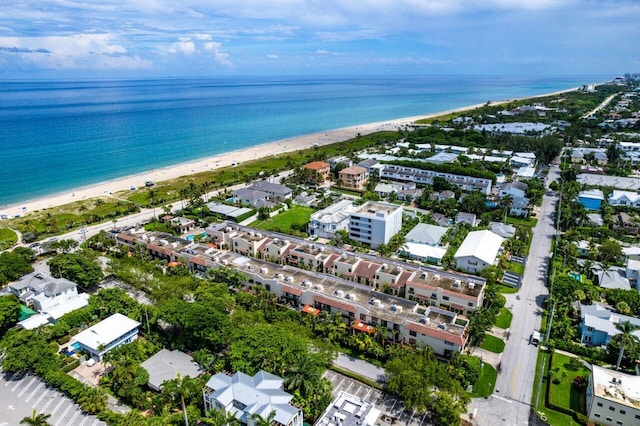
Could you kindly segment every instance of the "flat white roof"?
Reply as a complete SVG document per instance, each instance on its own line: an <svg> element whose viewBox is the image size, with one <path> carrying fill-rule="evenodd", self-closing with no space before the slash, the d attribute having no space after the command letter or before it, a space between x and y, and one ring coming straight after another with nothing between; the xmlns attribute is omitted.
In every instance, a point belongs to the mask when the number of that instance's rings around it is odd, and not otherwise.
<svg viewBox="0 0 640 426"><path fill-rule="evenodd" d="M139 327L140 323L121 314L116 313L91 327L74 336L72 339L91 349L98 350L99 346L108 344L129 332Z"/></svg>
<svg viewBox="0 0 640 426"><path fill-rule="evenodd" d="M471 231L467 236L455 254L454 258L468 257L473 256L491 265L495 260L504 239L498 235L488 230L482 230L480 231Z"/></svg>
<svg viewBox="0 0 640 426"><path fill-rule="evenodd" d="M446 249L442 247L425 244L409 242L406 242L403 246L403 250L412 255L423 258L442 259L446 253Z"/></svg>
<svg viewBox="0 0 640 426"><path fill-rule="evenodd" d="M45 314L39 313L40 314L35 314L24 320L19 322L18 325L27 330L32 330L49 323L49 316Z"/></svg>
<svg viewBox="0 0 640 426"><path fill-rule="evenodd" d="M598 397L606 399L637 409L640 405L640 376L635 376L603 368L596 365L592 365L592 370L594 393Z"/></svg>

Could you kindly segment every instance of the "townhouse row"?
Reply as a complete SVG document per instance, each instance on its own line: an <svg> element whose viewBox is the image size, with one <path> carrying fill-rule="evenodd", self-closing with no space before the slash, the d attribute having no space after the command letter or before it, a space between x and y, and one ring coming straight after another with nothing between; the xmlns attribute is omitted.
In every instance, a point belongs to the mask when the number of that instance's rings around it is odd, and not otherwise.
<svg viewBox="0 0 640 426"><path fill-rule="evenodd" d="M435 177L439 177L444 179L451 184L455 185L465 191L479 191L486 195L491 194L492 180L488 179L469 176L464 176L434 171L394 165L385 165L380 174L381 179L387 179L391 180L412 182L419 184L432 185Z"/></svg>
<svg viewBox="0 0 640 426"><path fill-rule="evenodd" d="M119 243L128 245L145 244L150 254L156 258L184 262L193 272L204 272L208 269L224 266L243 272L247 278L246 285L251 286L259 285L274 295L279 302L310 315L318 315L322 312L340 315L355 330L368 333L385 333L387 339L417 346L430 346L438 356L447 357L463 350L467 343L467 315L482 304L485 282L480 278L428 269L409 268L406 264L385 259L360 256L300 240L286 240L277 235L264 233L230 223L207 228L212 243L199 244L164 234L123 232L113 234ZM375 290L383 285L391 294Z"/></svg>

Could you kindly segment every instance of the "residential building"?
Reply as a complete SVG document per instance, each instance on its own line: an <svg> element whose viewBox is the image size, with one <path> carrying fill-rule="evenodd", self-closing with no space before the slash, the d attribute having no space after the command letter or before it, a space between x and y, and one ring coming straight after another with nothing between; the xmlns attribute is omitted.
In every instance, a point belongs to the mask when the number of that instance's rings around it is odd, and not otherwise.
<svg viewBox="0 0 640 426"><path fill-rule="evenodd" d="M577 175L576 181L581 185L596 187L605 187L614 188L622 190L629 190L640 191L640 178L613 176L595 173L581 173Z"/></svg>
<svg viewBox="0 0 640 426"><path fill-rule="evenodd" d="M206 231L210 242L203 244L183 240L181 244L162 245L172 258L181 258L191 271L204 273L209 268L226 267L240 271L247 277L243 284L248 287L257 285L271 293L278 302L293 309L314 315L324 310L330 314L340 314L345 322L354 328L355 332L371 332L370 326L381 325L388 328L387 340L433 347L437 356L447 356L466 347L468 319L464 318L483 304L485 280L480 277L444 271L426 266L417 266L401 261L361 253L355 254L339 248L288 236L285 241L282 235L261 231L229 222L209 226ZM438 317L437 311L432 312L432 321L426 326L432 330L410 335L410 328L420 323L428 306L451 311L457 315ZM255 255L247 256L241 248L256 243L256 234L264 234L255 250ZM128 232L115 235L118 244L129 244ZM137 242L148 241L151 237L136 236ZM155 257L158 252L155 247L150 253ZM384 289L392 294L382 293L377 289ZM445 327L438 327L444 321Z"/></svg>
<svg viewBox="0 0 640 426"><path fill-rule="evenodd" d="M78 295L77 286L75 283L64 278L54 278L47 274L40 272L33 272L22 277L17 281L8 286L10 292L17 296L22 302L33 306L33 309L39 312L44 311L73 299Z"/></svg>
<svg viewBox="0 0 640 426"><path fill-rule="evenodd" d="M606 165L608 162L608 157L606 153L602 152L595 152L594 155L594 159L598 165Z"/></svg>
<svg viewBox="0 0 640 426"><path fill-rule="evenodd" d="M598 284L601 288L612 289L631 290L631 284L629 280L626 276L625 268L614 266L607 268L609 269L597 271Z"/></svg>
<svg viewBox="0 0 640 426"><path fill-rule="evenodd" d="M439 225L445 227L449 227L453 224L453 220L450 218L440 213L432 213L431 218Z"/></svg>
<svg viewBox="0 0 640 426"><path fill-rule="evenodd" d="M573 243L575 246L576 244L578 256L583 257L587 257L589 254L591 246L589 241L587 240L581 240Z"/></svg>
<svg viewBox="0 0 640 426"><path fill-rule="evenodd" d="M523 136L534 137L538 137L547 134L554 129L552 126L542 123L524 122L514 122L512 123L480 124L473 127L475 131L484 132L488 132L494 134L501 134L506 133Z"/></svg>
<svg viewBox="0 0 640 426"><path fill-rule="evenodd" d="M261 191L267 194L269 200L275 202L283 202L287 199L292 198L292 190L284 185L269 182L265 180L261 180L252 183L248 188L254 190Z"/></svg>
<svg viewBox="0 0 640 426"><path fill-rule="evenodd" d="M616 190L613 190L612 194L608 197L608 203L613 206L623 206L640 207L640 194L636 192Z"/></svg>
<svg viewBox="0 0 640 426"><path fill-rule="evenodd" d="M571 151L570 158L572 163L576 164L580 164L584 162L584 155L582 151L575 149Z"/></svg>
<svg viewBox="0 0 640 426"><path fill-rule="evenodd" d="M380 172L384 167L384 165L380 163L377 159L373 158L367 158L356 165L366 168L370 177L373 176L380 176Z"/></svg>
<svg viewBox="0 0 640 426"><path fill-rule="evenodd" d="M622 247L622 251L624 255L626 260L630 260L631 259L636 260L640 260L640 247L638 246L631 246L629 247Z"/></svg>
<svg viewBox="0 0 640 426"><path fill-rule="evenodd" d="M140 323L121 314L116 313L79 333L73 336L73 340L80 346L81 350L88 352L90 356L100 362L103 356L108 352L113 349L137 339Z"/></svg>
<svg viewBox="0 0 640 426"><path fill-rule="evenodd" d="M148 372L149 378L147 384L153 391L160 392L165 381L172 380L179 377L181 378L188 377L194 378L200 375L203 371L201 367L196 364L191 356L178 350L171 350L163 349L140 364Z"/></svg>
<svg viewBox="0 0 640 426"><path fill-rule="evenodd" d="M620 332L615 325L627 321L635 325L640 326L640 319L633 317L620 314L615 312L603 305L597 302L590 305L580 305L580 315L581 319L579 328L581 337L581 343L591 346L596 346L607 345L615 335L620 334ZM640 338L640 329L632 333Z"/></svg>
<svg viewBox="0 0 640 426"><path fill-rule="evenodd" d="M499 253L504 239L498 235L488 230L482 230L480 231L471 231L467 236L457 251L454 256L456 263L458 269L474 273L480 272L485 268L494 264Z"/></svg>
<svg viewBox="0 0 640 426"><path fill-rule="evenodd" d="M635 218L624 212L619 212L613 225L614 227L623 229L625 232L629 233L638 234L640 231L640 225L639 221Z"/></svg>
<svg viewBox="0 0 640 426"><path fill-rule="evenodd" d="M479 191L486 195L491 194L492 180L488 179L469 176L458 175L409 167L386 164L380 175L382 179L405 182L413 182L417 184L428 185L432 185L435 177L441 177L451 184L456 186L465 191Z"/></svg>
<svg viewBox="0 0 640 426"><path fill-rule="evenodd" d="M168 215L162 217L163 222L175 230L178 234L184 234L195 229L196 228L196 224L195 220L184 217L175 217Z"/></svg>
<svg viewBox="0 0 640 426"><path fill-rule="evenodd" d="M515 237L516 229L514 226L500 222L490 222L489 229L494 233L506 239Z"/></svg>
<svg viewBox="0 0 640 426"><path fill-rule="evenodd" d="M419 223L405 236L405 241L410 242L424 244L432 246L439 246L442 238L447 232L448 228L429 224Z"/></svg>
<svg viewBox="0 0 640 426"><path fill-rule="evenodd" d="M527 217L529 214L529 199L525 197L513 197L509 210L509 214L512 216L516 216Z"/></svg>
<svg viewBox="0 0 640 426"><path fill-rule="evenodd" d="M437 194L437 200L441 202L444 201L452 199L455 200L455 196L456 196L455 192L454 192L450 190L445 190Z"/></svg>
<svg viewBox="0 0 640 426"><path fill-rule="evenodd" d="M410 242L406 242L400 249L400 254L412 260L416 260L421 262L425 262L438 265L441 265L443 257L445 256L447 250L445 247L437 246L433 246L426 244Z"/></svg>
<svg viewBox="0 0 640 426"><path fill-rule="evenodd" d="M303 414L301 409L290 403L294 396L283 390L284 379L261 370L252 377L242 372L236 372L232 377L222 373L217 373L209 379L205 386L203 393L205 412L215 409L220 409L232 414L241 424L249 426L256 426L255 415L267 419L271 413L275 411L274 424L281 426L303 426Z"/></svg>
<svg viewBox="0 0 640 426"><path fill-rule="evenodd" d="M264 206L264 202L268 201L269 196L266 192L252 189L248 188L237 188L232 193L234 202L245 206L249 206L255 208L260 208L257 206Z"/></svg>
<svg viewBox="0 0 640 426"><path fill-rule="evenodd" d="M343 230L348 230L349 221L351 212L355 210L352 200L342 200L324 209L314 212L311 216L308 226L308 232L310 236L317 236L323 238L332 239L336 231Z"/></svg>
<svg viewBox="0 0 640 426"><path fill-rule="evenodd" d="M415 190L417 186L413 183L394 183L380 182L375 186L374 192L381 197L384 198L388 197L392 193L396 193L396 198L400 198L400 194L404 191Z"/></svg>
<svg viewBox="0 0 640 426"><path fill-rule="evenodd" d="M371 403L364 401L353 395L341 390L336 398L329 404L324 412L315 422L313 426L325 426L339 424L345 426L375 426L382 412Z"/></svg>
<svg viewBox="0 0 640 426"><path fill-rule="evenodd" d="M528 188L528 184L518 181L509 182L502 185L499 190L499 197L502 198L509 195L513 198L522 198L526 196L526 192Z"/></svg>
<svg viewBox="0 0 640 426"><path fill-rule="evenodd" d="M349 226L349 238L367 244L373 249L377 248L379 244L387 244L393 236L401 230L403 210L401 206L393 204L377 202L368 202L350 213Z"/></svg>
<svg viewBox="0 0 640 426"><path fill-rule="evenodd" d="M470 225L471 227L475 227L477 224L477 218L475 214L471 213L463 212L459 212L456 216L455 222L456 224L461 223L466 223Z"/></svg>
<svg viewBox="0 0 640 426"><path fill-rule="evenodd" d="M603 368L592 364L586 394L586 405L587 415L590 423L608 426L629 425L635 425L640 424L640 376L631 375Z"/></svg>
<svg viewBox="0 0 640 426"><path fill-rule="evenodd" d="M604 199L604 195L602 191L598 189L592 189L590 190L580 191L578 195L578 200L586 209L591 210L600 210L601 203Z"/></svg>
<svg viewBox="0 0 640 426"><path fill-rule="evenodd" d="M239 208L235 206L232 206L215 202L210 202L206 204L209 209L212 213L220 215L226 220L233 220L237 222L239 218L253 210L249 208Z"/></svg>
<svg viewBox="0 0 640 426"><path fill-rule="evenodd" d="M369 176L367 169L363 167L357 166L353 166L345 168L339 171L339 179L341 182L341 187L348 188L360 191L364 190L368 182Z"/></svg>
<svg viewBox="0 0 640 426"><path fill-rule="evenodd" d="M303 169L312 171L317 173L318 178L315 183L320 186L324 184L325 182L329 180L330 176L330 164L322 161L313 161L315 162L308 163L302 166Z"/></svg>

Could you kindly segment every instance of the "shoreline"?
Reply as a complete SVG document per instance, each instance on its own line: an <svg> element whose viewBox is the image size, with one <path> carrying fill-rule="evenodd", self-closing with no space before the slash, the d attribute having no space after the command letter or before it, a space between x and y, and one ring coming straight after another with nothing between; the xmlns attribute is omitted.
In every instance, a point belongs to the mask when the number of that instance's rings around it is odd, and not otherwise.
<svg viewBox="0 0 640 426"><path fill-rule="evenodd" d="M212 171L231 166L234 161L239 164L271 155L281 154L341 142L356 137L358 133L364 135L380 131L395 131L401 127L412 125L415 121L455 113L473 110L486 105L486 102L433 113L351 126L283 139L254 146L160 168L154 169L69 190L7 205L0 208L0 214L13 218L16 215L25 215L29 213L78 201L107 196L114 193L128 190L133 187L144 188L146 180L157 183L188 175ZM489 101L489 105L499 105L507 103L556 95L576 91L578 87L539 95L494 101Z"/></svg>

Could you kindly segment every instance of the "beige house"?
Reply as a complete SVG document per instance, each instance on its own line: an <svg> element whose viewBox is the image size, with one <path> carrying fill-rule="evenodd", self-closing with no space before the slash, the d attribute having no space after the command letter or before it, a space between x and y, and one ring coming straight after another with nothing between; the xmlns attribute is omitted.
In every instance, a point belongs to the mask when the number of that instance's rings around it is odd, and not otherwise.
<svg viewBox="0 0 640 426"><path fill-rule="evenodd" d="M319 175L319 179L315 184L321 185L329 179L330 173L330 164L320 161L315 161L310 163L308 163L301 167L304 169L314 171Z"/></svg>
<svg viewBox="0 0 640 426"><path fill-rule="evenodd" d="M359 166L352 166L344 169L339 172L339 179L342 183L341 187L354 189L360 191L364 189L368 182L369 176L367 169Z"/></svg>

